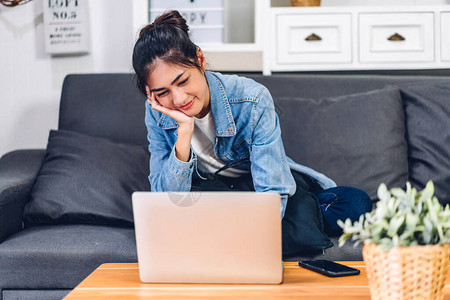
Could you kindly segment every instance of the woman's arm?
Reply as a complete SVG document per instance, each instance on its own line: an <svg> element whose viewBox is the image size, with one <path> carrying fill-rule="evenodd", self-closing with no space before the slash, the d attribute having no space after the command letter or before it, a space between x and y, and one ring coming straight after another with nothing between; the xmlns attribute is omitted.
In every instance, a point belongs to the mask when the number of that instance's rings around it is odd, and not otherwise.
<svg viewBox="0 0 450 300"><path fill-rule="evenodd" d="M169 141L164 134L163 129L159 128L151 107L147 101L145 120L148 132L149 150L151 155L150 160L150 174L149 178L152 191L190 191L194 166L194 161L193 152L189 149L189 155L186 162L177 158L176 151L175 141Z"/></svg>
<svg viewBox="0 0 450 300"><path fill-rule="evenodd" d="M255 190L263 192L271 191L277 192L282 196L281 213L283 218L287 203L287 198L295 193L296 185L291 173L288 163L281 137L281 131L277 114L276 113L272 98L268 90L264 88L261 94L260 99L253 108L251 124L254 126L250 156L251 164L251 169Z"/></svg>

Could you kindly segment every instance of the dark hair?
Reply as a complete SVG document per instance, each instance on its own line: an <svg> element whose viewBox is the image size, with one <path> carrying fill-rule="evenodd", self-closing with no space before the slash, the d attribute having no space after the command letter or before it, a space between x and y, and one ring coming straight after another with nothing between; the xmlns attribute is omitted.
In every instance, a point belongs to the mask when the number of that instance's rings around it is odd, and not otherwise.
<svg viewBox="0 0 450 300"><path fill-rule="evenodd" d="M148 25L141 29L138 39L134 47L132 61L136 75L135 77L137 86L144 95L146 94L146 84L148 76L155 66L153 62L157 59L167 63L187 67L195 67L201 70L201 67L198 62L197 53L197 47L190 39L188 33L189 28L185 20L177 10L167 12L155 19L154 23Z"/></svg>

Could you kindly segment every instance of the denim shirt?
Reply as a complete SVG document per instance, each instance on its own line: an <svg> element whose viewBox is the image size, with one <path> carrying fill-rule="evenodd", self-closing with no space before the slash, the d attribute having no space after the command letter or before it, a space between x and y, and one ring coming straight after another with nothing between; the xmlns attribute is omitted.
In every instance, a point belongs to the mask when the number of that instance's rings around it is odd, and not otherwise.
<svg viewBox="0 0 450 300"><path fill-rule="evenodd" d="M250 159L250 165L240 165L235 168L251 171L255 192L278 192L281 196L281 215L283 218L286 207L288 196L292 196L296 190L296 185L291 173L290 168L315 178L323 189L337 186L333 181L321 173L296 163L286 156L282 141L279 120L275 110L273 100L267 88L251 79L234 75L223 75L219 73L205 72L206 79L209 86L211 110L214 122L216 137L214 143L214 150L217 157L225 163L229 163L241 159ZM182 162L175 157L175 143L177 139L177 130L178 124L171 118L151 108L150 104L146 101L146 115L145 120L148 131L149 149L151 154L150 163L150 174L149 178L152 191L190 191L192 179L197 176L201 177L197 169L197 158L191 147L191 156L188 162Z"/></svg>

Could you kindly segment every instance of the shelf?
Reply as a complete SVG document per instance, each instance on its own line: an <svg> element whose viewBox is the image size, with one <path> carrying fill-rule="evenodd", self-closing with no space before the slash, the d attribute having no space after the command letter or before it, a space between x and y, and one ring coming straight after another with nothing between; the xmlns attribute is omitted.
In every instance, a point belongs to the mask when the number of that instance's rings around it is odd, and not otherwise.
<svg viewBox="0 0 450 300"><path fill-rule="evenodd" d="M211 52L253 52L262 51L262 47L256 44L252 43L217 43L215 44L211 43L207 43L205 44L201 44L197 45L204 51Z"/></svg>
<svg viewBox="0 0 450 300"><path fill-rule="evenodd" d="M240 43L199 43L199 47L205 52L212 69L223 71L261 71L268 76L271 72L298 71L309 71L377 69L383 69L450 68L450 44L447 27L450 22L450 5L436 4L436 0L428 5L413 4L400 6L394 4L385 4L389 0L365 0L363 5L358 5L358 0L346 0L347 5L341 4L340 0L323 0L321 7L289 7L289 0L252 0L254 5L254 39L223 39L227 41L235 41ZM426 58L421 61L413 54L404 56L396 52L407 46L396 44L396 49L391 49L394 54L385 53L377 48L373 49L369 47L376 36L365 37L361 35L360 15L369 13L379 14L381 19L390 14L411 14L425 11L434 17L431 25L433 32L427 34L427 40L419 40L421 45L433 45L426 49ZM348 17L350 24L345 26L337 34L331 25L316 24L315 31L320 32L323 38L328 37L319 44L313 42L304 47L303 34L315 25L318 19L326 21L337 14L344 14ZM224 13L224 19L230 21L242 19L242 11L235 11L238 7L233 4L235 0L225 0ZM286 36L286 32L280 31L279 16L283 16L287 21L281 25L290 30L291 37ZM342 52L343 57L334 58L326 53L336 48ZM138 5L133 2L135 15L142 17L143 5ZM230 32L234 33L241 28L239 23L223 35L229 37ZM375 53L367 60L364 55L365 49ZM307 20L307 24L294 25L300 21L295 18ZM416 41L409 36L407 41L411 43ZM307 18L307 15L314 15L314 18ZM147 0L135 0L140 3ZM297 39L299 35L303 36L301 40ZM280 39L284 44L280 46Z"/></svg>

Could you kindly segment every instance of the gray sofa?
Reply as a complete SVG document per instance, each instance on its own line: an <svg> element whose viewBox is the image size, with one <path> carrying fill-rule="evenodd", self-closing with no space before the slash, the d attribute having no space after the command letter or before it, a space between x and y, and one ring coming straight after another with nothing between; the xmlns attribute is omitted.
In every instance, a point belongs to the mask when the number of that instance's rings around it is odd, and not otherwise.
<svg viewBox="0 0 450 300"><path fill-rule="evenodd" d="M136 248L128 195L133 190L150 189L147 182L148 162L146 131L144 124L144 98L135 90L130 74L86 74L66 76L63 86L60 107L58 131L51 132L48 149L18 150L5 154L0 161L0 299L60 299L102 263L113 262L137 262ZM327 174L339 184L361 187L376 201L376 189L382 181L391 186L404 186L407 179L421 189L429 178L435 181L437 193L442 203L450 203L450 77L412 76L317 74L278 74L267 77L255 74L246 74L268 87L272 94L280 120L286 152L293 159ZM337 247L337 237L332 237L335 246L322 252L306 253L302 256L285 257L285 260L297 260L303 257L320 256L334 260L362 260L361 249L348 244L342 248ZM137 183L128 182L136 179Z"/></svg>

